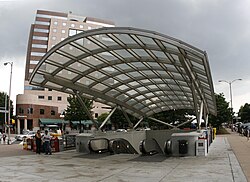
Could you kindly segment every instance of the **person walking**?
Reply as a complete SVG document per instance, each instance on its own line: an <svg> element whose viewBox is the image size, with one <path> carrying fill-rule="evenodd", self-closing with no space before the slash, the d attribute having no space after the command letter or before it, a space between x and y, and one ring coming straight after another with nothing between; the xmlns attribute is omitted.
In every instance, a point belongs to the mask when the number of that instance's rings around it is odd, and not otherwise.
<svg viewBox="0 0 250 182"><path fill-rule="evenodd" d="M6 137L7 137L5 133L3 133L3 141L5 145Z"/></svg>
<svg viewBox="0 0 250 182"><path fill-rule="evenodd" d="M45 130L45 133L43 137L42 137L45 147L44 145L45 149L45 155L50 154L51 155L52 154L51 151L50 141L51 137L49 133L48 134L48 130Z"/></svg>
<svg viewBox="0 0 250 182"><path fill-rule="evenodd" d="M41 135L40 130L37 130L37 132L35 136L36 146L36 153L39 154L41 153L41 145L42 139L41 141L42 136Z"/></svg>

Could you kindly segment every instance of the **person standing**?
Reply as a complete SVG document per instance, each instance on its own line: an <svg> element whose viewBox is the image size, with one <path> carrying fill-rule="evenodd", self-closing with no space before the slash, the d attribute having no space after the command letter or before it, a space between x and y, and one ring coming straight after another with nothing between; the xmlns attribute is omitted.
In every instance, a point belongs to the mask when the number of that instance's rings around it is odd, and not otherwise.
<svg viewBox="0 0 250 182"><path fill-rule="evenodd" d="M49 154L51 155L52 154L51 151L50 140L51 136L50 135L48 132L48 130L45 130L45 133L43 137L42 137L45 147L44 145L45 149L45 153L46 155Z"/></svg>
<svg viewBox="0 0 250 182"><path fill-rule="evenodd" d="M37 132L35 136L36 144L36 153L39 154L41 153L41 140L42 136L41 135L40 130L37 130Z"/></svg>

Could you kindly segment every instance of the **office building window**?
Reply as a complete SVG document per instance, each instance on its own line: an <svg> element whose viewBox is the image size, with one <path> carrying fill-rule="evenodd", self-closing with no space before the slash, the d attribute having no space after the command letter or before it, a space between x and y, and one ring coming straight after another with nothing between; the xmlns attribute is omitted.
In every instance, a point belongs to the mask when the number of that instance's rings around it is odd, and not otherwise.
<svg viewBox="0 0 250 182"><path fill-rule="evenodd" d="M38 98L39 99L44 99L44 96L39 95Z"/></svg>
<svg viewBox="0 0 250 182"><path fill-rule="evenodd" d="M95 118L98 118L98 113L95 113Z"/></svg>
<svg viewBox="0 0 250 182"><path fill-rule="evenodd" d="M19 114L24 114L24 112L23 108L19 108L19 110L18 108Z"/></svg>
<svg viewBox="0 0 250 182"><path fill-rule="evenodd" d="M55 21L54 24L55 25L57 25L59 23Z"/></svg>
<svg viewBox="0 0 250 182"><path fill-rule="evenodd" d="M51 115L55 115L55 111L53 110L51 110Z"/></svg>
<svg viewBox="0 0 250 182"><path fill-rule="evenodd" d="M66 31L64 30L62 30L62 33L66 33Z"/></svg>
<svg viewBox="0 0 250 182"><path fill-rule="evenodd" d="M27 114L33 114L33 108L28 108L27 110Z"/></svg>
<svg viewBox="0 0 250 182"><path fill-rule="evenodd" d="M44 109L40 109L40 115L44 115L45 112Z"/></svg>
<svg viewBox="0 0 250 182"><path fill-rule="evenodd" d="M48 96L48 100L52 100L52 96Z"/></svg>
<svg viewBox="0 0 250 182"><path fill-rule="evenodd" d="M64 26L66 26L66 23L64 22L61 24Z"/></svg>
<svg viewBox="0 0 250 182"><path fill-rule="evenodd" d="M57 98L58 101L61 101L62 99L61 95L60 97L59 95Z"/></svg>
<svg viewBox="0 0 250 182"><path fill-rule="evenodd" d="M48 91L52 91L52 89L48 89Z"/></svg>

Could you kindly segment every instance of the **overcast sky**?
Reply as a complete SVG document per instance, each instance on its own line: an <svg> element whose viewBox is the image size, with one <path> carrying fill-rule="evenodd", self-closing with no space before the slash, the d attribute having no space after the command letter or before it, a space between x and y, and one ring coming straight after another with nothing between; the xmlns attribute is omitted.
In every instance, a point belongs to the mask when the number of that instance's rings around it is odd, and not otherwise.
<svg viewBox="0 0 250 182"><path fill-rule="evenodd" d="M36 11L38 9L62 12L67 12L71 11L75 14L110 20L114 21L117 26L122 26L140 28L156 31L173 37L179 39L207 52L209 59L215 91L217 93L224 93L228 102L230 101L229 92L229 84L223 83L219 83L218 80L225 80L230 81L240 78L243 80L232 83L233 97L233 103L234 111L238 111L240 106L250 102L250 29L250 0L156 0L0 0L0 77L1 81L0 86L0 91L8 92L9 86L10 65L4 67L3 63L9 61L14 61L11 99L16 101L16 94L23 94L23 87L25 67L25 62L30 25L34 22Z"/></svg>

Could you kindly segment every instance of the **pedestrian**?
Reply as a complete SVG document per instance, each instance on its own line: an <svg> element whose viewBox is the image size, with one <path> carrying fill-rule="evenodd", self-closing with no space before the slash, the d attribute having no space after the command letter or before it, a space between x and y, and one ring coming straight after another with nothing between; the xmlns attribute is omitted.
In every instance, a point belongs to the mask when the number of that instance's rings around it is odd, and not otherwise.
<svg viewBox="0 0 250 182"><path fill-rule="evenodd" d="M48 130L45 130L45 133L43 137L42 137L44 144L45 151L45 155L50 154L51 156L52 153L51 152L50 139L51 137L49 133L48 134Z"/></svg>
<svg viewBox="0 0 250 182"><path fill-rule="evenodd" d="M37 133L35 134L36 148L36 153L39 154L41 153L41 140L42 136L41 135L40 130L37 130Z"/></svg>
<svg viewBox="0 0 250 182"><path fill-rule="evenodd" d="M6 140L6 135L7 134L3 133L3 140L4 144Z"/></svg>

